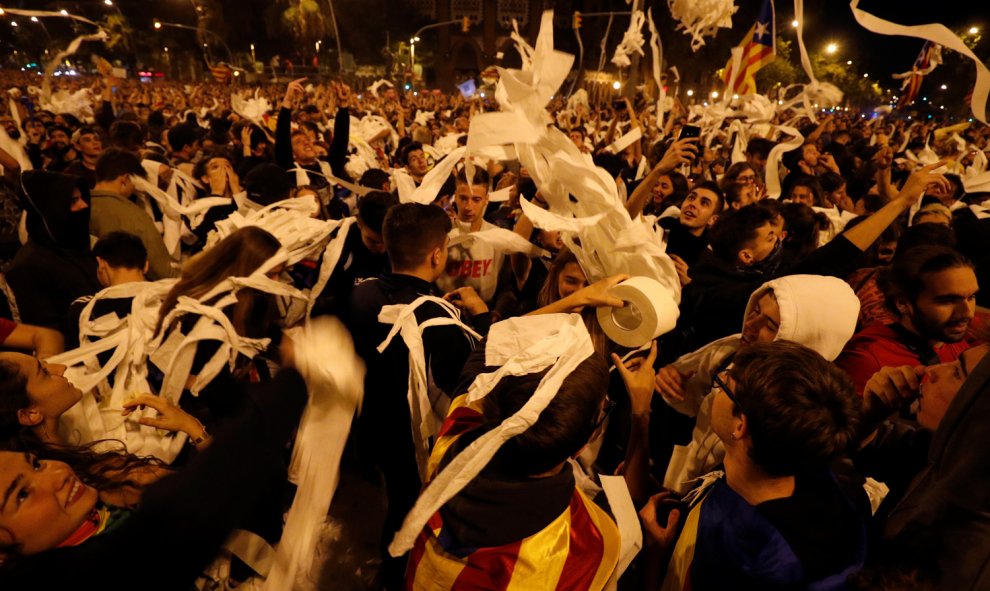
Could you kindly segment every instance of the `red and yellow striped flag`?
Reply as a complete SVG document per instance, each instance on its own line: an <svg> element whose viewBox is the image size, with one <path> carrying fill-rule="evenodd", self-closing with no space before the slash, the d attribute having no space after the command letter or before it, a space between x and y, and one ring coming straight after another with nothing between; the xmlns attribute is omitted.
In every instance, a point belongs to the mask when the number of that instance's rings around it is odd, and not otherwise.
<svg viewBox="0 0 990 591"><path fill-rule="evenodd" d="M756 93L756 86L754 76L757 71L765 65L773 61L775 57L775 15L772 0L765 0L756 21L741 44L732 50L732 55L726 65L723 80L726 85L726 94L734 93L741 94ZM733 78L735 67L739 63L738 75Z"/></svg>
<svg viewBox="0 0 990 591"><path fill-rule="evenodd" d="M232 76L233 72L232 68L224 62L221 62L215 65L210 65L209 68L216 82L221 83L229 82Z"/></svg>

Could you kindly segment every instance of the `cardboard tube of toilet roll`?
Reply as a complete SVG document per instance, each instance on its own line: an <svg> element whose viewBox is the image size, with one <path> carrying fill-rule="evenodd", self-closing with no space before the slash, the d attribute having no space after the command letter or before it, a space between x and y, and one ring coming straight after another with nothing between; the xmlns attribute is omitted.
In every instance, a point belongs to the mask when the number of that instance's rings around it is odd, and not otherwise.
<svg viewBox="0 0 990 591"><path fill-rule="evenodd" d="M597 311L597 318L606 335L617 344L627 347L639 347L674 328L678 317L679 309L670 291L654 279L638 276L625 281L612 288L609 294L626 301L626 306L622 308L600 307Z"/></svg>

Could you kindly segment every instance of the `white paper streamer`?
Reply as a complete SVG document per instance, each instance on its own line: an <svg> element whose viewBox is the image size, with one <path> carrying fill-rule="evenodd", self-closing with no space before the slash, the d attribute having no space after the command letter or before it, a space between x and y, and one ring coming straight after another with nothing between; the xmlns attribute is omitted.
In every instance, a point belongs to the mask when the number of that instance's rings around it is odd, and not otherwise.
<svg viewBox="0 0 990 591"><path fill-rule="evenodd" d="M610 508L619 529L620 543L619 560L606 588L612 590L616 589L619 579L637 555L642 547L642 531L636 510L632 500L624 476L609 476L600 474L601 486L608 500Z"/></svg>
<svg viewBox="0 0 990 591"><path fill-rule="evenodd" d="M552 314L508 319L491 327L486 348L486 366L501 366L493 373L479 375L468 389L468 401L475 401L485 397L503 377L509 375L527 375L550 367L532 396L520 410L460 452L426 487L389 546L390 555L397 557L407 553L431 516L475 478L507 440L525 431L537 421L539 416L555 396L566 377L582 362L595 352L583 321L579 315Z"/></svg>
<svg viewBox="0 0 990 591"><path fill-rule="evenodd" d="M619 154L629 146L642 138L642 132L641 128L637 127L616 140L606 148L608 150L614 154Z"/></svg>
<svg viewBox="0 0 990 591"><path fill-rule="evenodd" d="M521 196L520 203L523 212L537 228L549 231L557 231L578 232L597 223L604 217L604 213L582 218L570 218L547 211L533 204Z"/></svg>
<svg viewBox="0 0 990 591"><path fill-rule="evenodd" d="M771 149L765 169L765 178L768 198L778 199L781 195L781 186L779 174L779 163L784 153L800 148L804 142L804 138L796 129L785 126L780 126L779 129L784 133L792 136L791 140L779 143Z"/></svg>
<svg viewBox="0 0 990 591"><path fill-rule="evenodd" d="M739 9L734 5L734 0L668 0L668 5L674 19L678 22L677 29L682 30L692 37L691 48L695 52L705 45L704 36L715 36L720 28L732 28L731 16Z"/></svg>
<svg viewBox="0 0 990 591"><path fill-rule="evenodd" d="M275 140L274 139L263 121L263 116L273 109L267 98L260 96L261 88L255 90L254 97L247 99L243 98L239 93L232 93L230 97L231 110L243 117L262 130L270 142Z"/></svg>
<svg viewBox="0 0 990 591"><path fill-rule="evenodd" d="M642 28L645 22L645 15L641 10L637 10L632 13L629 26L622 39L616 49L611 62L620 68L625 68L631 65L631 57L634 53L644 57L643 46L645 42L642 32Z"/></svg>
<svg viewBox="0 0 990 591"><path fill-rule="evenodd" d="M433 326L453 325L459 327L468 339L482 340L482 336L461 321L459 310L448 301L424 294L409 304L384 306L378 315L379 322L393 325L386 339L377 348L379 354L383 352L397 335L401 337L408 350L409 372L409 387L407 395L412 421L413 439L421 478L425 479L431 439L438 434L446 413L446 403L438 410L436 399L445 395L430 393L429 371L426 360L422 332ZM427 302L431 302L441 307L449 316L432 318L419 324L415 316L416 309Z"/></svg>
<svg viewBox="0 0 990 591"><path fill-rule="evenodd" d="M340 321L331 317L321 317L287 333L293 341L296 366L306 381L309 392L309 400L301 418L289 470L291 479L298 487L286 519L286 525L263 590L299 589L297 580L308 573L312 567L320 528L326 517L339 480L339 464L354 415L362 400L365 371L364 363L355 351L350 334Z"/></svg>

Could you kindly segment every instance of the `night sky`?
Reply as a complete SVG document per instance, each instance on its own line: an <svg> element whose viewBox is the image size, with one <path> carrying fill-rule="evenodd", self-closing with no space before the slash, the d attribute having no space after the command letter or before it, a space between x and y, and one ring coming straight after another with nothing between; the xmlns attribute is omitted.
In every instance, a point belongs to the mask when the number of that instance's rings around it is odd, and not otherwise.
<svg viewBox="0 0 990 591"><path fill-rule="evenodd" d="M885 74L907 71L924 42L914 38L873 34L860 26L853 17L847 0L807 0L805 4L805 41L809 51L816 51L833 39L840 44L842 55L865 63L863 71ZM899 24L912 25L940 22L955 31L977 25L985 32L990 25L990 4L980 1L940 0L861 0L858 8L879 17ZM793 3L777 1L779 30L792 19ZM978 55L985 60L990 54L990 42L984 40L978 48ZM755 13L750 7L759 3L751 0L739 3L741 12L745 8Z"/></svg>
<svg viewBox="0 0 990 591"><path fill-rule="evenodd" d="M810 53L819 53L832 40L841 46L836 59L854 60L856 70L868 73L887 87L899 86L899 82L890 79L890 73L908 71L923 42L917 39L876 35L868 32L855 22L847 0L805 0L805 41ZM386 38L404 39L414 30L428 21L411 14L405 0L334 0L343 35L344 50L356 53L359 63L378 61ZM904 25L940 22L957 31L979 26L985 37L976 49L977 55L986 62L990 57L990 4L982 0L861 0L860 9ZM645 0L644 5L653 7L669 61L687 71L693 66L713 71L723 64L729 50L751 25L762 0L736 0L739 10L733 18L733 30L723 30L701 51L695 54L688 49L689 38L682 33L674 31L666 0ZM226 17L221 31L234 51L246 51L249 43L257 43L262 55L286 50L284 37L267 39L271 34L267 21L271 19L275 0L217 0ZM153 35L151 20L157 18L190 24L195 23L189 0L116 0L135 28ZM98 0L0 0L0 5L54 9L66 7L75 13L98 18L108 7ZM558 5L560 12L605 6L617 10L629 10L625 0L558 0L543 2L547 5ZM604 29L605 19L585 19L583 33L588 61L597 62L597 41ZM790 24L793 17L793 2L786 0L776 0L778 32L785 39L796 39ZM956 87L972 85L973 65L967 62L964 72L959 56L952 56L958 67L933 74L933 83L939 77L969 77ZM612 52L628 22L628 17L618 17L609 38L608 53ZM6 26L0 29L0 53L7 52L18 43ZM558 47L574 52L572 31L557 31ZM64 24L47 20L52 35L61 38L70 35ZM371 24L364 13L373 6L382 19ZM173 33L173 42L189 40Z"/></svg>

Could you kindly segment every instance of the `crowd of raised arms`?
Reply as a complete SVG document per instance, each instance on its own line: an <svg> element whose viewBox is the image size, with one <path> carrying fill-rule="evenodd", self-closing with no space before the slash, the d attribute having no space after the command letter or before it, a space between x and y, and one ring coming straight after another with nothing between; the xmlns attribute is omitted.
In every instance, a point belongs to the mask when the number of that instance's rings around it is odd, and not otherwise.
<svg viewBox="0 0 990 591"><path fill-rule="evenodd" d="M522 145L500 152L472 149L476 117L504 108L492 90L475 96L301 79L253 87L89 77L63 78L39 93L40 76L0 70L0 257L3 261L0 376L0 588L261 589L283 575L281 588L450 590L749 589L990 589L990 367L987 298L979 288L990 270L989 126L856 113L784 110L758 122L744 108L716 120L674 101L661 119L650 96L554 95L548 102L538 145L552 152L539 171ZM605 245L548 190L558 158L592 190L605 177L626 225L654 239L678 314L670 329L636 349L615 343L599 319L629 304L614 289L631 278L591 263L629 249L623 235ZM317 546L322 514L299 540L286 540L296 508L335 488L338 479L363 482L384 500L364 499L376 557L348 581L327 565L347 558L325 551L310 572L285 575L285 545ZM338 422L322 422L353 384L359 393ZM333 473L314 486L297 472ZM578 189L569 191L572 205L590 202ZM243 551L245 538L268 559ZM313 321L335 316L344 328ZM602 209L602 228L618 213Z"/></svg>

